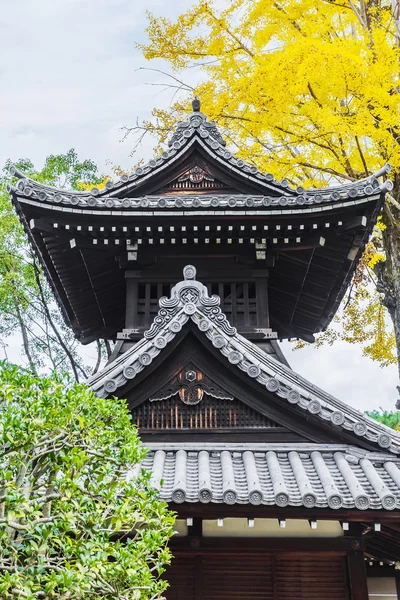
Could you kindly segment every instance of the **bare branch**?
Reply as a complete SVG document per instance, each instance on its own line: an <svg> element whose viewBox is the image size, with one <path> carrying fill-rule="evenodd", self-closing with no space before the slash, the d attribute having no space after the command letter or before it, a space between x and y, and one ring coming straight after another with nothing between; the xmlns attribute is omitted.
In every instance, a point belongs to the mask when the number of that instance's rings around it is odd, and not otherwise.
<svg viewBox="0 0 400 600"><path fill-rule="evenodd" d="M355 138L358 150L364 167L365 174L368 178L369 173L365 158L360 144L358 136L356 134Z"/></svg>
<svg viewBox="0 0 400 600"><path fill-rule="evenodd" d="M159 69L146 67L140 67L136 70L139 71L141 70L146 71L150 71L159 73L168 77L172 79L181 85L183 89L194 92L195 88L184 82L175 76L169 73Z"/></svg>
<svg viewBox="0 0 400 600"><path fill-rule="evenodd" d="M30 351L28 334L26 325L22 316L20 308L17 302L14 300L14 304L16 311L17 319L21 330L24 350L28 360L30 369L34 375L37 375L37 371Z"/></svg>
<svg viewBox="0 0 400 600"><path fill-rule="evenodd" d="M44 295L44 293L40 278L40 273L35 257L33 263L35 278L39 291L45 313L48 321L60 345L64 351L68 358L76 380L79 382L78 368L84 375L87 379L87 375L82 368L78 366L70 350L67 345L62 338L53 320L47 305Z"/></svg>

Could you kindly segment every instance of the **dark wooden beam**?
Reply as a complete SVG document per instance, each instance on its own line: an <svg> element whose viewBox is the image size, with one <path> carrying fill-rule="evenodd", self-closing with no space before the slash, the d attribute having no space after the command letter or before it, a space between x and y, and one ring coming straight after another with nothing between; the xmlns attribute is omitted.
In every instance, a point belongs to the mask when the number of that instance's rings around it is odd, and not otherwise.
<svg viewBox="0 0 400 600"><path fill-rule="evenodd" d="M367 578L379 578L383 577L396 578L396 571L394 567L387 565L383 567L378 565L379 566L370 566L368 561L364 561L366 562L366 568Z"/></svg>
<svg viewBox="0 0 400 600"><path fill-rule="evenodd" d="M366 569L362 543L358 538L353 538L350 545L347 555L348 568L351 593L351 600L368 600L369 596L368 593Z"/></svg>
<svg viewBox="0 0 400 600"><path fill-rule="evenodd" d="M276 506L232 505L211 503L209 504L195 503L175 504L171 503L170 508L178 513L178 518L185 518L189 516L200 516L204 519L213 519L233 517L240 518L276 518L297 519L307 519L337 521L371 523L377 522L390 524L391 522L400 523L400 511L378 511L370 510L362 511L355 509L348 510L344 509L335 510L318 508L312 509L297 507L287 507L283 509Z"/></svg>
<svg viewBox="0 0 400 600"><path fill-rule="evenodd" d="M151 429L144 429L139 426L139 434L144 445L148 443L169 442L173 441L179 443L183 442L194 443L200 443L209 442L213 440L220 442L222 441L244 443L255 443L260 442L277 444L295 442L299 443L308 441L305 437L290 431L283 427L257 428L227 429L229 428L201 429L188 428L182 429L169 430Z"/></svg>
<svg viewBox="0 0 400 600"><path fill-rule="evenodd" d="M170 540L169 545L173 553L189 553L193 551L197 553L214 553L228 554L253 553L258 554L265 551L294 552L327 552L335 554L344 554L347 552L355 552L353 547L361 548L361 555L363 556L361 545L361 541L357 538L344 537L322 538L298 537L294 538L284 537L258 538L216 537L176 536ZM362 560L364 564L364 558Z"/></svg>
<svg viewBox="0 0 400 600"><path fill-rule="evenodd" d="M202 526L203 522L201 518L195 517L197 518L193 518L193 524L192 526L188 526L188 534L189 536L198 537L202 537L203 533L202 532Z"/></svg>
<svg viewBox="0 0 400 600"><path fill-rule="evenodd" d="M368 221L367 217L365 216L358 216L347 220L342 225L337 228L337 233L354 229L360 228L365 229L367 225Z"/></svg>

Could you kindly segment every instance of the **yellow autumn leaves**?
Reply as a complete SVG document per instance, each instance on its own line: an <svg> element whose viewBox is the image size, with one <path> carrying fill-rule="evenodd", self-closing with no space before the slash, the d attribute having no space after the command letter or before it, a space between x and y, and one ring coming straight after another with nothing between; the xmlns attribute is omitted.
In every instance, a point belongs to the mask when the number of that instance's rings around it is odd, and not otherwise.
<svg viewBox="0 0 400 600"><path fill-rule="evenodd" d="M286 178L292 185L327 186L368 176L387 162L392 163L395 183L393 194L397 199L400 194L400 163L399 96L400 54L395 21L390 0L231 0L222 11L218 2L200 0L174 20L148 14L148 43L138 45L147 59L164 59L184 82L190 69L198 64L201 80L195 90L209 119L216 121L238 156L279 179ZM341 317L342 339L362 344L365 354L384 365L396 361L394 337L378 291L374 289L374 269L386 259L382 222L360 266L364 273L357 272L350 301ZM187 113L190 99L185 98L175 102L171 111L153 110L154 122L145 124L163 143L175 123ZM320 340L338 338L335 330L325 334Z"/></svg>
<svg viewBox="0 0 400 600"><path fill-rule="evenodd" d="M277 178L289 178L292 182L322 185L345 179L354 179L376 170L389 159L395 166L400 163L399 146L396 135L399 119L399 104L396 90L398 83L400 54L395 42L389 2L378 12L372 3L365 25L348 2L293 0L282 2L239 0L230 3L227 9L219 13L211 2L201 1L174 22L149 15L149 44L140 46L147 58L163 58L175 69L182 69L194 63L203 65L204 79L196 91L207 114L228 132L241 158L255 162L260 169L273 173ZM176 103L172 110L178 120L187 109L187 101ZM170 125L170 115L157 110L157 116ZM185 70L180 76L185 79Z"/></svg>

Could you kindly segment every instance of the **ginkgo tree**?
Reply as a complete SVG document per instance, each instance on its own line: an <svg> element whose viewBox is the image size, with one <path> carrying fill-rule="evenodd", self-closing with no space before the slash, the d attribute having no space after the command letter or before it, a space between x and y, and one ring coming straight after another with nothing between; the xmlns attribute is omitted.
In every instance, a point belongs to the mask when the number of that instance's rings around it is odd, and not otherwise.
<svg viewBox="0 0 400 600"><path fill-rule="evenodd" d="M148 43L138 45L147 59L163 59L173 71L174 85L186 90L185 73L196 64L201 68L200 82L193 91L201 100L210 119L215 120L228 138L237 155L278 178L287 178L294 186L328 186L369 176L389 161L392 166L393 191L385 206L382 218L353 283L342 318L355 325L352 330L330 331L323 339L333 340L338 337L362 344L366 354L385 365L400 360L400 130L399 126L400 88L400 28L398 0L231 0L221 9L221 4L208 0L200 0L174 20L148 14ZM153 109L153 121L144 123L142 128L156 135L160 143L164 143L172 126L187 112L188 98L182 98L168 111ZM388 312L394 324L389 328L382 305Z"/></svg>

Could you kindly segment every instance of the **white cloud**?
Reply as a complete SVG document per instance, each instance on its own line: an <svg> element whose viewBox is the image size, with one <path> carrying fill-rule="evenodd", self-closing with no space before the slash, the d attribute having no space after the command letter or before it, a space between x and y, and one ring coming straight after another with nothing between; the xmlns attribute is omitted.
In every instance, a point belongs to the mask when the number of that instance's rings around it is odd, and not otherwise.
<svg viewBox="0 0 400 600"><path fill-rule="evenodd" d="M333 346L326 346L316 349L310 346L302 350L292 351L293 347L288 341L281 346L291 367L316 385L345 402L360 410L372 410L381 408L391 411L395 410L395 404L399 396L396 387L398 383L398 375L397 366L382 368L375 362L363 356L360 346L348 344L344 342L338 342Z"/></svg>
<svg viewBox="0 0 400 600"><path fill-rule="evenodd" d="M146 26L145 8L162 13L164 3L159 0L148 0L145 6L133 0L62 1L58 0L20 0L3 8L0 21L0 123L2 134L0 161L29 156L37 165L42 164L47 154L63 152L74 146L81 156L93 158L104 171L107 159L128 168L133 162L129 155L132 147L132 140L121 144L120 126L133 124L137 118L149 117L151 108L155 103L155 88L146 85L147 81L156 79L154 75L137 69L147 65L133 43L145 40L144 30ZM172 10L177 14L190 2L176 2ZM151 153L148 145L146 154Z"/></svg>

